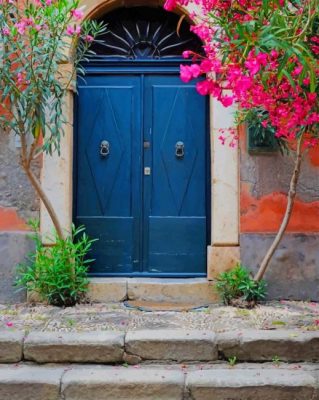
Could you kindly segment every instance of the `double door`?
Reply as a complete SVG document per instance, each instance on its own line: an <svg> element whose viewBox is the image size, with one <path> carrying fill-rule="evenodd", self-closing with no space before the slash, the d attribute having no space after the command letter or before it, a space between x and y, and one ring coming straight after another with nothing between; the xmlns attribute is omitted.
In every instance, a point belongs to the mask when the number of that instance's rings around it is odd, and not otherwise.
<svg viewBox="0 0 319 400"><path fill-rule="evenodd" d="M79 93L76 101L77 129L75 156L74 220L77 225L85 225L88 235L97 239L90 256L95 259L90 272L97 276L200 276L206 273L207 214L207 132L206 127L207 103L205 98L197 94L193 84L183 84L178 75L144 74L88 74L79 85Z"/></svg>

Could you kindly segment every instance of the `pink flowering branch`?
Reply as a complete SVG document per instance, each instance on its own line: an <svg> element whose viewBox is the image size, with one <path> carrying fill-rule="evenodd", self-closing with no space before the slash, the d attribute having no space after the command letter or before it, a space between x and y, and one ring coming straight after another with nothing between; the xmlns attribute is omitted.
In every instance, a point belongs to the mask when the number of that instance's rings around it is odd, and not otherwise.
<svg viewBox="0 0 319 400"><path fill-rule="evenodd" d="M59 237L63 238L63 231L56 212L44 191L38 178L32 171L32 163L34 159L44 152L50 154L56 151L60 153L60 141L65 122L63 112L63 104L66 93L74 79L80 63L84 58L91 44L96 38L105 29L103 25L92 21L83 21L83 11L79 7L79 0L29 0L23 3L12 0L0 0L0 40L2 44L1 54L3 62L0 71L0 108L6 112L0 114L0 127L21 137L21 151L20 164L31 184L46 208ZM60 80L59 67L66 62L71 62L73 67L66 78ZM72 60L67 60L65 51L70 44L70 36L78 51L72 52Z"/></svg>

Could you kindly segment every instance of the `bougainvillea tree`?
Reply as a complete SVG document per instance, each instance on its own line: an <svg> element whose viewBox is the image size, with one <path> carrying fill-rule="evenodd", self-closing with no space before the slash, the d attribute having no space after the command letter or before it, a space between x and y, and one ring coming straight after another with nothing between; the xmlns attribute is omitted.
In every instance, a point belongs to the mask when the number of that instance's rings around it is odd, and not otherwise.
<svg viewBox="0 0 319 400"><path fill-rule="evenodd" d="M197 83L197 91L203 95L210 95L217 99L226 107L236 103L238 106L237 123L258 123L266 135L274 135L281 146L295 154L295 163L290 185L286 210L282 223L273 243L263 260L255 278L260 281L287 227L292 211L303 153L310 147L318 146L319 126L318 82L319 78L319 0L166 0L165 9L170 10L177 6L195 5L198 12L191 14L194 21L192 29L203 41L204 54L200 55L185 51L184 56L192 59L192 65L181 65L181 79L186 82L203 75L205 77ZM229 138L222 132L219 137L222 143L234 144L234 132Z"/></svg>
<svg viewBox="0 0 319 400"><path fill-rule="evenodd" d="M44 192L40 182L32 167L34 160L44 152L49 154L60 151L60 141L66 122L62 111L67 91L75 85L76 70L81 70L80 63L88 54L90 45L105 28L93 21L82 22L83 12L77 0L28 0L24 1L12 0L0 0L0 55L1 59L0 78L0 126L5 132L19 136L21 143L21 165L31 183L47 210L51 218L59 237L63 238L63 232L56 213L49 199ZM60 73L65 63L72 66L69 70ZM69 52L72 41L78 51Z"/></svg>

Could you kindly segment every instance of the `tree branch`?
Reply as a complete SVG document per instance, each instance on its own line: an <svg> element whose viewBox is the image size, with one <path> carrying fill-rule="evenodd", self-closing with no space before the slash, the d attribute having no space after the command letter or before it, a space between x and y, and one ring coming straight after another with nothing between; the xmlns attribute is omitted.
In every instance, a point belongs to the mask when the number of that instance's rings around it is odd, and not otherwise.
<svg viewBox="0 0 319 400"><path fill-rule="evenodd" d="M296 196L296 189L298 181L300 174L302 158L302 150L303 134L298 139L297 145L295 162L293 174L291 178L288 194L287 204L284 216L282 222L274 240L267 252L261 263L258 271L254 278L256 281L260 281L263 277L268 267L269 263L281 240L285 232L291 217L295 198Z"/></svg>

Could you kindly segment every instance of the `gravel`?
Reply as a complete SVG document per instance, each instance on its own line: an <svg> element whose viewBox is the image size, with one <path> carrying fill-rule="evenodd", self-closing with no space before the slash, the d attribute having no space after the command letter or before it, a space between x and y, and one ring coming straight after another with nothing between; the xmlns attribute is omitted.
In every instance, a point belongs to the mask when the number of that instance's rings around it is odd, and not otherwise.
<svg viewBox="0 0 319 400"><path fill-rule="evenodd" d="M250 310L214 305L202 309L185 312L168 312L147 312L126 308L122 303L112 304L83 304L70 308L62 309L41 304L32 305L26 304L0 305L0 329L31 331L47 331L68 332L117 330L121 331L145 329L187 329L210 330L218 332L252 328L261 330L280 329L319 330L319 304L311 302L280 301L267 303Z"/></svg>

